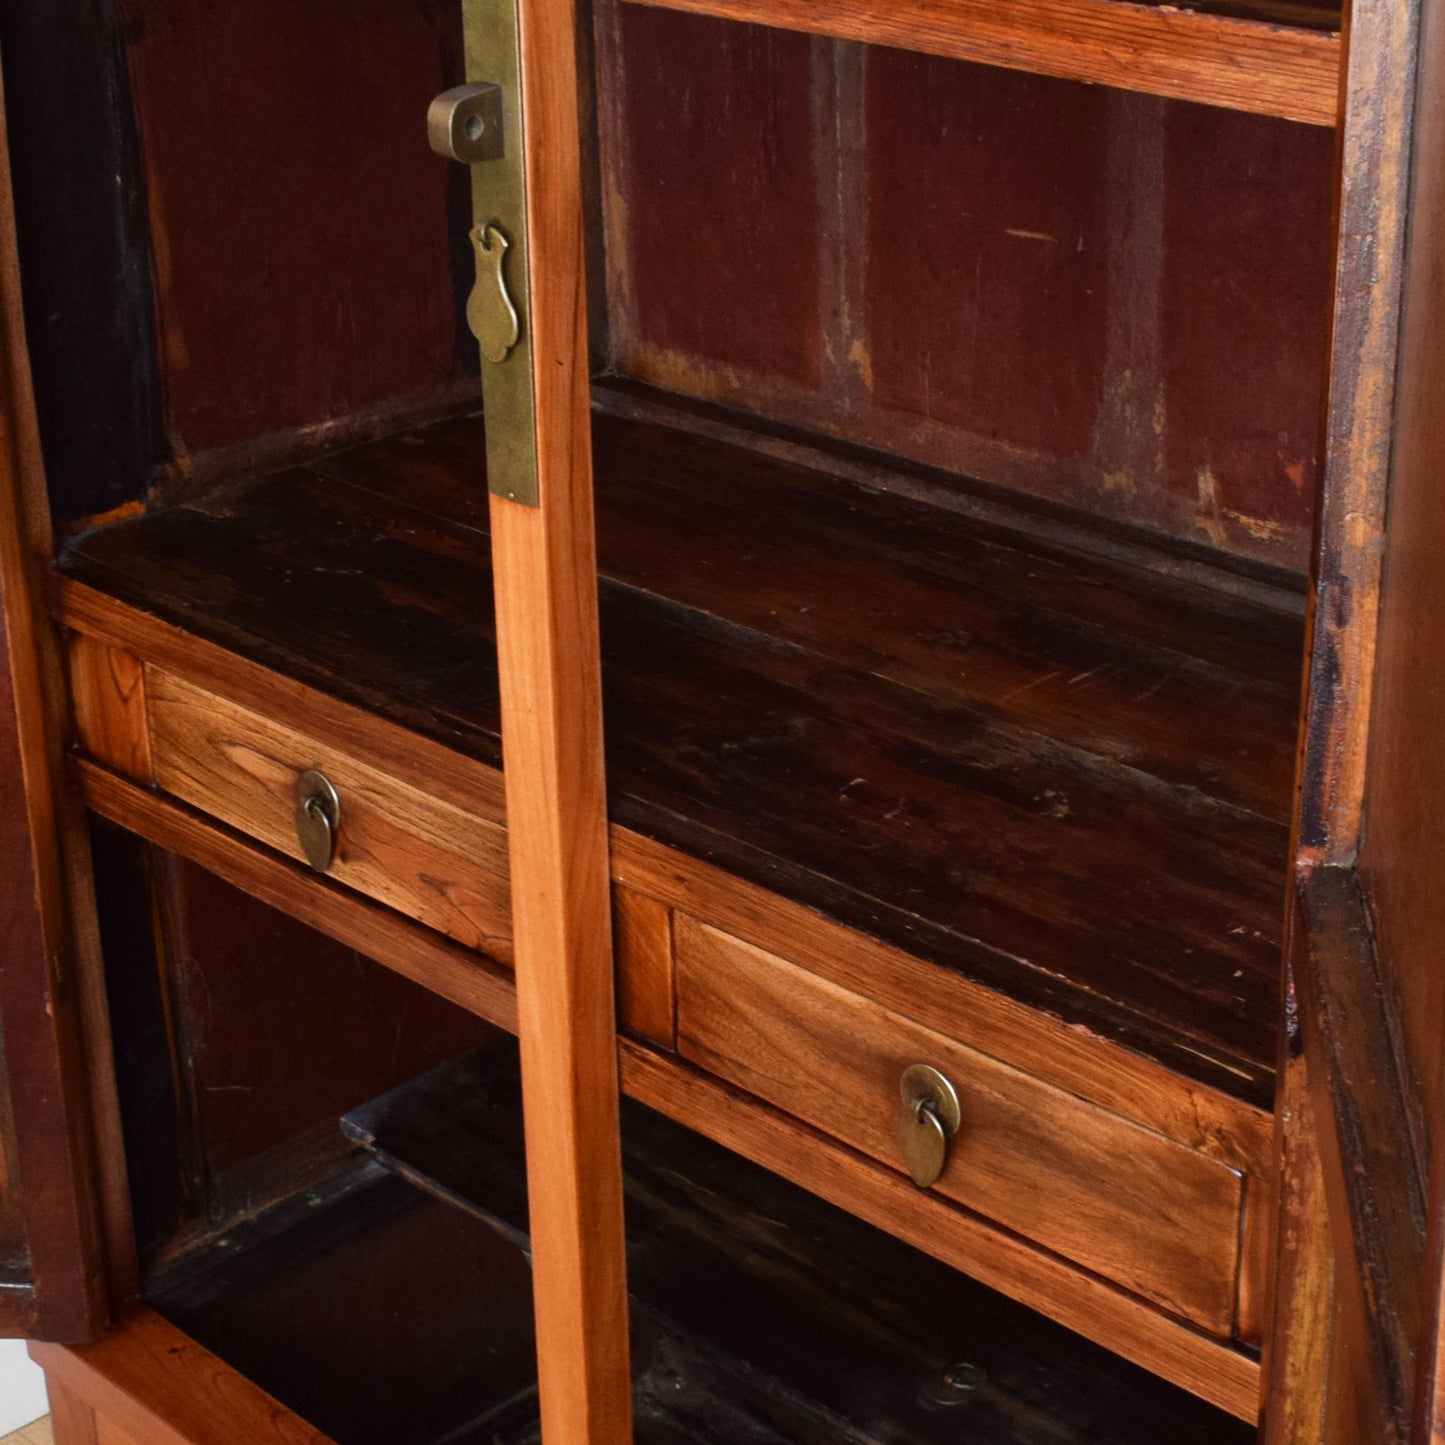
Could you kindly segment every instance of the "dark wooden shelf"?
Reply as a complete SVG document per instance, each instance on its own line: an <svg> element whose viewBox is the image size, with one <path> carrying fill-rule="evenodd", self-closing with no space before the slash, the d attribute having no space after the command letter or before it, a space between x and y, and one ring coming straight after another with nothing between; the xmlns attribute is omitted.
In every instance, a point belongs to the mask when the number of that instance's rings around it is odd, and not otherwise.
<svg viewBox="0 0 1445 1445"><path fill-rule="evenodd" d="M702 1441L941 1445L964 1434L978 1445L1107 1440L1113 1445L1162 1440L1225 1442L1250 1439L1250 1429L640 1105L624 1102L623 1131L629 1266L637 1340L639 1439L675 1438ZM508 1041L449 1064L348 1114L345 1133L387 1167L526 1248L526 1199L515 1047ZM958 1367L977 1387L951 1390L945 1381Z"/></svg>
<svg viewBox="0 0 1445 1445"><path fill-rule="evenodd" d="M1341 6L1268 0L1207 0L1185 5L1104 0L897 0L885 6L842 0L821 4L800 0L645 0L671 8L842 39L889 46L1327 126L1336 124L1341 53Z"/></svg>
<svg viewBox="0 0 1445 1445"><path fill-rule="evenodd" d="M1001 525L999 509L934 505L661 424L599 414L595 437L611 809L613 820L1265 1106L1269 1106L1302 631L1298 595L1234 573L1203 587L1201 566L1159 553L1152 568L1072 546L1058 529ZM104 528L72 542L58 564L66 574L493 765L500 760L480 420L466 417L375 443Z"/></svg>

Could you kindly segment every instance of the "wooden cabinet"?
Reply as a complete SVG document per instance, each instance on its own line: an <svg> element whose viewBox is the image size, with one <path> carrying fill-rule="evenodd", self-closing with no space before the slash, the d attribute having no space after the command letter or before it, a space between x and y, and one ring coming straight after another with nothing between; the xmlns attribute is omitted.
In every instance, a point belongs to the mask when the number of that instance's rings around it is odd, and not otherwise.
<svg viewBox="0 0 1445 1445"><path fill-rule="evenodd" d="M39 1346L73 1439L371 1439L832 1441L1261 1439L1272 1445L1433 1439L1440 1240L1432 667L1438 354L1438 16L1421 4L1155 6L1084 0L853 9L757 0L521 7L515 76L492 3L187 9L152 0L78 0L71 11L0 13L8 105L6 603L5 904L16 962L0 972L10 1107L1 1117L0 1303ZM465 78L501 80L509 183L425 153L425 104ZM899 1127L947 1132L899 1081L917 1063L948 1076L962 1116L931 1185L909 1180ZM520 344L486 343L483 413L465 315L481 247L474 315L513 307ZM305 777L327 779L326 848L308 851Z"/></svg>

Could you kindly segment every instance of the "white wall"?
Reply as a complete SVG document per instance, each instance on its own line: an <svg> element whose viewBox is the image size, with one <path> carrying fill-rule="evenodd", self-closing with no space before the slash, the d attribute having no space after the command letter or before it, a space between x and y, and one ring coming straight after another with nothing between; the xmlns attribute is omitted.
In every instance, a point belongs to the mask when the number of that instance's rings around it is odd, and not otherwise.
<svg viewBox="0 0 1445 1445"><path fill-rule="evenodd" d="M45 1393L43 1372L30 1360L23 1341L0 1340L0 1437L7 1434L46 1414L48 1409Z"/></svg>

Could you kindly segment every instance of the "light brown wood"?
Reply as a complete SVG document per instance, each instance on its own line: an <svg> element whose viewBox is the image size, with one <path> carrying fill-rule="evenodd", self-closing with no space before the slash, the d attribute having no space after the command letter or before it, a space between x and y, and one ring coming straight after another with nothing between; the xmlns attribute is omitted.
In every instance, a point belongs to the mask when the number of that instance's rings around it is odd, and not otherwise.
<svg viewBox="0 0 1445 1445"><path fill-rule="evenodd" d="M143 665L134 655L77 633L69 638L68 659L72 709L77 741L86 751L126 775L147 782L152 777Z"/></svg>
<svg viewBox="0 0 1445 1445"><path fill-rule="evenodd" d="M1272 1115L1192 1082L1125 1049L1053 1019L949 971L944 971L703 863L624 830L613 829L614 878L726 932L878 1002L899 1013L1244 1172L1267 1178L1273 1172Z"/></svg>
<svg viewBox="0 0 1445 1445"><path fill-rule="evenodd" d="M672 912L665 904L630 889L619 887L613 893L615 945L617 961L618 1009L620 1024L641 1036L669 1050L675 1046L676 1030Z"/></svg>
<svg viewBox="0 0 1445 1445"><path fill-rule="evenodd" d="M32 1344L31 1353L46 1371L48 1384L105 1420L106 1439L125 1438L151 1445L330 1445L329 1440L197 1343L152 1312L140 1309L128 1317L120 1330L96 1344L74 1348ZM57 1445L66 1440L57 1427Z"/></svg>
<svg viewBox="0 0 1445 1445"><path fill-rule="evenodd" d="M941 1070L958 1092L963 1119L943 1174L931 1189L1226 1339L1232 1331L1237 1283L1242 1181L1234 1171L1127 1122L745 944L679 915L677 922L678 1052L685 1058L898 1171L906 1167L894 1135L900 1105L899 1080L909 1064L924 1063Z"/></svg>
<svg viewBox="0 0 1445 1445"><path fill-rule="evenodd" d="M68 579L57 579L54 595L55 614L69 629L137 656L155 670L164 671L267 717L304 721L308 736L426 792L443 796L481 818L500 823L506 817L500 772L424 737L296 681L160 619Z"/></svg>
<svg viewBox="0 0 1445 1445"><path fill-rule="evenodd" d="M1264 1180L1247 1176L1244 1180L1244 1203L1241 1227L1239 1285L1235 1324L1235 1338L1255 1348L1261 1348L1268 1334L1274 1256L1276 1245L1277 1223L1274 1191Z"/></svg>
<svg viewBox="0 0 1445 1445"><path fill-rule="evenodd" d="M83 760L78 764L85 802L100 815L201 866L261 900L500 1027L516 1032L515 996L511 978L500 966L354 893L323 880L308 869L265 851L188 810Z"/></svg>
<svg viewBox="0 0 1445 1445"><path fill-rule="evenodd" d="M1281 1084L1279 1113L1282 1153L1279 1194L1274 1303L1276 1326L1265 1340L1262 1373L1261 1445L1319 1445L1325 1437L1325 1415L1333 1307L1333 1260L1318 1149L1303 1055L1287 1060Z"/></svg>
<svg viewBox="0 0 1445 1445"><path fill-rule="evenodd" d="M612 1445L631 1438L632 1420L607 822L592 490L589 369L575 9L570 0L519 0L521 100L528 238L527 253L539 506L491 498L491 537L516 969L516 985L536 1321L542 1437L554 1445Z"/></svg>
<svg viewBox="0 0 1445 1445"><path fill-rule="evenodd" d="M506 834L502 828L307 736L163 672L151 671L147 681L155 778L160 787L294 859L304 861L294 819L297 780L306 769L320 769L335 787L342 801L336 856L327 876L382 901L465 945L506 961L511 952Z"/></svg>
<svg viewBox="0 0 1445 1445"><path fill-rule="evenodd" d="M55 1380L46 1379L55 1445L100 1445L99 1427L94 1411L84 1399Z"/></svg>
<svg viewBox="0 0 1445 1445"><path fill-rule="evenodd" d="M1336 123L1341 48L1339 36L1161 6L1130 4L1122 0L1012 0L1008 5L983 0L907 0L884 7L851 0L816 5L800 0L662 0L668 7L855 41L884 45L1324 125Z"/></svg>
<svg viewBox="0 0 1445 1445"><path fill-rule="evenodd" d="M1253 1421L1258 1411L1259 1368L1250 1358L1164 1315L1140 1299L1077 1269L956 1207L915 1188L909 1180L784 1115L641 1045L625 1039L621 1045L624 1084L628 1094L1010 1296L1242 1418Z"/></svg>

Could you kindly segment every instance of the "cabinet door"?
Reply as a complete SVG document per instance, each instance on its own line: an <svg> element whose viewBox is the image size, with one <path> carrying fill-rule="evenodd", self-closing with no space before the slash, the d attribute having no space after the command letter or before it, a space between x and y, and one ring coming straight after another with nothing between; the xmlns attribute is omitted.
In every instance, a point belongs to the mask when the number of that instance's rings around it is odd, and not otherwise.
<svg viewBox="0 0 1445 1445"><path fill-rule="evenodd" d="M102 1303L95 1288L95 1249L85 1125L74 1105L82 1090L75 1051L65 1044L67 1008L52 967L67 955L63 945L55 948L54 919L46 920L37 856L30 830L31 813L22 763L20 712L16 706L11 630L0 625L0 1333L79 1341L93 1332Z"/></svg>
<svg viewBox="0 0 1445 1445"><path fill-rule="evenodd" d="M1274 1361L1268 1414L1270 1442L1425 1442L1445 1432L1439 1352L1445 1223L1445 877L1439 821L1445 814L1445 221L1445 17L1440 7L1359 0L1352 6L1342 142L1339 266L1328 446L1286 1011L1287 1039L1280 1117L1284 1165Z"/></svg>
<svg viewBox="0 0 1445 1445"><path fill-rule="evenodd" d="M501 87L502 145L477 159L460 147L472 168L477 285L467 312L482 352L513 929L542 1425L545 1438L608 1445L632 1437L606 804L603 759L575 14L571 0L463 0L468 81ZM442 134L456 135L457 114L443 112Z"/></svg>
<svg viewBox="0 0 1445 1445"><path fill-rule="evenodd" d="M55 636L39 602L50 537L19 295L8 144L0 97L0 1331L70 1342L88 1338L101 1326L106 1309L107 1252L101 1244L99 1168L80 1022L81 973L75 941L80 935L68 904L67 873L76 845L81 824L64 800L61 724L52 700L59 697Z"/></svg>

